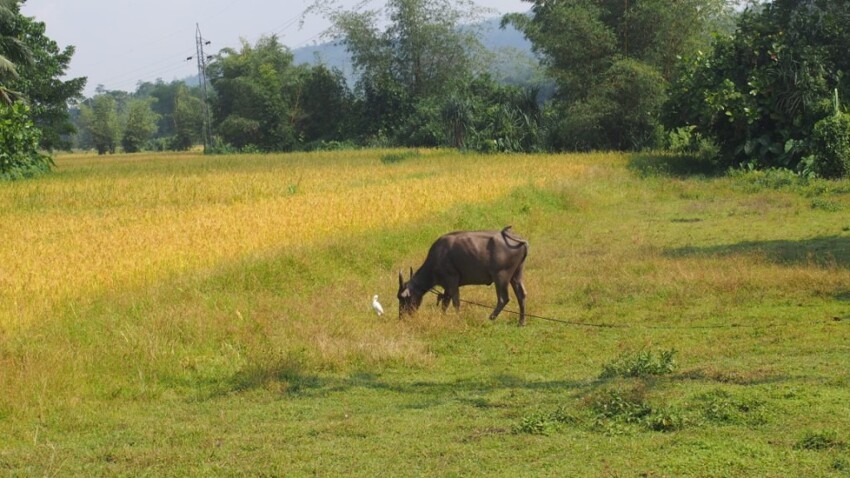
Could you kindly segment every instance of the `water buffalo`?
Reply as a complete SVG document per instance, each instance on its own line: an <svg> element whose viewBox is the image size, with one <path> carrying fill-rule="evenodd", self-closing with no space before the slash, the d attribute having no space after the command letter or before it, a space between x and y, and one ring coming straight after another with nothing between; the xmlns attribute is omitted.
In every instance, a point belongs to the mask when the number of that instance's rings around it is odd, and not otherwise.
<svg viewBox="0 0 850 478"><path fill-rule="evenodd" d="M509 226L499 231L459 231L446 234L437 239L431 247L424 263L414 274L411 268L410 281L404 282L403 275L399 270L399 317L417 310L425 294L435 286L440 285L445 291L437 297L445 312L450 300L457 310L460 305L459 287L467 285L489 285L494 283L497 295L497 304L490 316L491 320L495 319L509 301L508 284L512 286L519 304L520 312L519 325L525 325L525 305L526 291L522 282L523 265L528 253L528 242L512 233Z"/></svg>

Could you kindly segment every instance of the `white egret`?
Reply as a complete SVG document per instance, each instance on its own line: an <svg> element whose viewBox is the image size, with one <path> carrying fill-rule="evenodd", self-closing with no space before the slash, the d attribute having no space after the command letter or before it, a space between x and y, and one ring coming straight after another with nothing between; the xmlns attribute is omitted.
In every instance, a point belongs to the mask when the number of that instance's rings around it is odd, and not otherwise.
<svg viewBox="0 0 850 478"><path fill-rule="evenodd" d="M378 316L381 316L384 312L382 305L378 302L378 295L374 295L373 298L372 302L372 306Z"/></svg>

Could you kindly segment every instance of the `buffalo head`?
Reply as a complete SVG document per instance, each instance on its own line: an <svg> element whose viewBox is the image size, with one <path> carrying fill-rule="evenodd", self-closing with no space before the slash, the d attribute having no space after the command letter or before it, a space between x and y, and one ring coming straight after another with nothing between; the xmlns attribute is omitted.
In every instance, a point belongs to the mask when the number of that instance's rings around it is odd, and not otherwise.
<svg viewBox="0 0 850 478"><path fill-rule="evenodd" d="M399 319L406 315L414 313L419 307L422 301L423 293L411 287L411 281L404 282L402 271L399 271L399 288L397 296L399 303ZM411 275L410 277L412 280L413 272L411 267Z"/></svg>

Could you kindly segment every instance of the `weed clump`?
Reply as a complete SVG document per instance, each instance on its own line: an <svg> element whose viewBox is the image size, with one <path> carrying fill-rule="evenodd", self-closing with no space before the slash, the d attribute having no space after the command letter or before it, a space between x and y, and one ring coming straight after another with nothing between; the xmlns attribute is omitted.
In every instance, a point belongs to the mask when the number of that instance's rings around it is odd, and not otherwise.
<svg viewBox="0 0 850 478"><path fill-rule="evenodd" d="M585 398L585 405L595 414L594 421L594 427L610 434L618 434L624 431L624 426L635 426L649 431L670 432L684 429L691 421L686 412L678 408L669 406L655 407L650 404L646 395L646 388L642 383L631 387L602 390Z"/></svg>
<svg viewBox="0 0 850 478"><path fill-rule="evenodd" d="M548 435L556 431L562 424L577 423L577 418L563 407L560 407L554 411L550 412L537 411L522 418L520 422L512 429L515 434L523 433L539 435Z"/></svg>
<svg viewBox="0 0 850 478"><path fill-rule="evenodd" d="M656 410L644 420L645 426L652 431L665 432L671 432L684 429L691 422L683 411L674 407L669 407L661 410Z"/></svg>
<svg viewBox="0 0 850 478"><path fill-rule="evenodd" d="M840 439L835 431L806 431L800 439L795 443L794 448L801 450L812 450L817 451L833 449L844 449L847 445L844 441Z"/></svg>
<svg viewBox="0 0 850 478"><path fill-rule="evenodd" d="M603 370L600 377L604 379L618 377L628 378L665 375L671 373L676 369L677 365L674 359L676 351L672 349L667 351L660 351L657 355L651 351L645 350L635 353L623 353L610 363L603 365Z"/></svg>
<svg viewBox="0 0 850 478"><path fill-rule="evenodd" d="M642 387L634 387L625 389L611 389L602 391L587 397L586 402L590 409L596 413L598 418L611 419L615 419L627 423L638 423L646 417L652 412L652 408L646 403L645 389Z"/></svg>
<svg viewBox="0 0 850 478"><path fill-rule="evenodd" d="M702 397L703 405L701 411L702 415L710 422L721 424L746 425L761 425L767 423L765 405L762 401L738 398L723 390L717 390L706 394Z"/></svg>

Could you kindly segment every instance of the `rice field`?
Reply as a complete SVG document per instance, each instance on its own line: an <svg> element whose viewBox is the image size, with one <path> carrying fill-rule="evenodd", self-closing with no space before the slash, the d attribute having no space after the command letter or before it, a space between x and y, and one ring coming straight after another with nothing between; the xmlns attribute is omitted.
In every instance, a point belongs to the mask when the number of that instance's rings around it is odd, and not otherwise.
<svg viewBox="0 0 850 478"><path fill-rule="evenodd" d="M315 245L330 238L374 230L389 230L418 221L462 203L488 203L521 185L542 186L551 182L552 175L565 179L585 173L587 165L545 160L472 157L457 158L437 151L425 153L415 166L383 167L374 152L349 152L344 155L317 154L286 157L233 157L210 160L196 154L116 157L103 160L86 156L59 157L60 177L2 186L0 203L8 205L0 214L0 243L5 244L0 253L0 325L8 329L36 322L55 306L112 291L143 287L170 277L214 266L218 263L285 249ZM501 167L488 167L495 160ZM121 174L133 168L132 175Z"/></svg>
<svg viewBox="0 0 850 478"><path fill-rule="evenodd" d="M12 476L481 476L849 476L850 448L850 183L802 180L778 173L694 174L676 157L619 154L481 156L442 150L367 150L289 154L206 157L199 154L61 155L54 175L0 186L0 473ZM417 316L399 321L396 314L397 271L419 265L436 236L456 229L497 229L509 224L532 243L525 273L530 320L523 329L509 312L488 322L489 309L465 304L459 313L441 314L428 298ZM462 288L462 298L489 306L495 299L491 287ZM376 318L369 303L377 292L388 314Z"/></svg>

